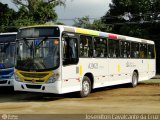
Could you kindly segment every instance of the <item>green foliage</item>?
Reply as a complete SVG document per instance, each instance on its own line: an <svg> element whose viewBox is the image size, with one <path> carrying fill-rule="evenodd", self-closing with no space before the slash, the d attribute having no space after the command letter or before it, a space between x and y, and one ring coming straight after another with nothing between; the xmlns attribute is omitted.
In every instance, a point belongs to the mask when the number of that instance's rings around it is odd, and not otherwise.
<svg viewBox="0 0 160 120"><path fill-rule="evenodd" d="M153 31L156 29L157 31L157 29L156 25L153 29L152 24L159 23L160 15L160 1L158 0L112 0L112 2L110 5L110 9L101 19L104 24L113 26L112 27L112 32L119 34L127 35L136 37L140 37L150 39L152 39L152 34L148 31Z"/></svg>
<svg viewBox="0 0 160 120"><path fill-rule="evenodd" d="M65 6L65 0L12 0L13 3L19 8L18 11L15 11L9 8L7 4L4 4L0 3L0 28L0 32L15 31L20 27L25 26L39 24L43 24L50 21L55 22L56 22L57 19L57 15L55 9L56 6L61 5Z"/></svg>
<svg viewBox="0 0 160 120"><path fill-rule="evenodd" d="M76 18L74 21L74 26L84 28L96 30L103 31L111 31L111 27L107 26L100 20L94 20L92 24L89 17L90 16L85 16L81 18Z"/></svg>
<svg viewBox="0 0 160 120"><path fill-rule="evenodd" d="M11 25L11 21L9 20L14 20L15 15L15 11L9 8L7 4L4 4L0 3L0 32L10 31L8 30L9 29L5 27Z"/></svg>
<svg viewBox="0 0 160 120"><path fill-rule="evenodd" d="M147 37L146 35L148 32L144 29L140 27L138 26L140 25L130 25L126 24L126 25L121 26L119 30L119 33L122 34L130 36L137 36L142 38Z"/></svg>
<svg viewBox="0 0 160 120"><path fill-rule="evenodd" d="M26 10L24 6L20 7L20 8L18 12L16 12L16 16L19 16L16 18L17 19L12 22L15 27L16 25L16 28L18 28L22 26L25 26L32 25L36 24L34 20L33 16L31 16L27 10Z"/></svg>
<svg viewBox="0 0 160 120"><path fill-rule="evenodd" d="M58 21L55 23L58 25L65 25L65 23Z"/></svg>
<svg viewBox="0 0 160 120"><path fill-rule="evenodd" d="M81 18L76 18L74 21L74 26L79 27L85 28L89 28L91 24L89 17L90 16L85 16Z"/></svg>
<svg viewBox="0 0 160 120"><path fill-rule="evenodd" d="M112 31L112 27L109 26L102 22L102 20L98 19L100 20L94 20L91 26L91 29L97 30L105 32L109 32Z"/></svg>
<svg viewBox="0 0 160 120"><path fill-rule="evenodd" d="M57 15L54 9L56 6L61 5L65 5L65 0L12 0L15 5L17 5L20 9L22 8L27 12L28 10L28 12L27 16L32 17L32 18L34 22L39 22L37 23L43 24L49 21L51 21L55 22L57 19Z"/></svg>
<svg viewBox="0 0 160 120"><path fill-rule="evenodd" d="M33 14L32 12L34 19L34 21L38 21L43 24L47 22L48 21L56 21L57 19L57 15L54 9L53 9L55 6L55 4L50 4L42 2L40 2L37 7L36 12L35 10Z"/></svg>

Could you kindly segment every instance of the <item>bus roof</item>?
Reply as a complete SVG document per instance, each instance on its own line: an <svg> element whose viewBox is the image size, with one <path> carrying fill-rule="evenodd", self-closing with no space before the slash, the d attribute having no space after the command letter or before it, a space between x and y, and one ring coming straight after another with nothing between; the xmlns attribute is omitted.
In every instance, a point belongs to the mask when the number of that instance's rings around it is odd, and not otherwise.
<svg viewBox="0 0 160 120"><path fill-rule="evenodd" d="M9 32L7 33L0 33L0 43L13 42L15 42L16 38L17 32Z"/></svg>
<svg viewBox="0 0 160 120"><path fill-rule="evenodd" d="M60 28L62 30L60 31L65 31L73 33L77 33L82 34L91 35L99 37L106 37L110 39L124 40L128 41L139 42L143 43L154 44L154 41L149 40L145 39L138 38L126 36L122 35L116 34L105 32L104 32L93 30L81 28L71 26L59 25L47 24L43 24L45 25L38 25L25 27L19 28L22 29L36 27L53 27L55 26Z"/></svg>

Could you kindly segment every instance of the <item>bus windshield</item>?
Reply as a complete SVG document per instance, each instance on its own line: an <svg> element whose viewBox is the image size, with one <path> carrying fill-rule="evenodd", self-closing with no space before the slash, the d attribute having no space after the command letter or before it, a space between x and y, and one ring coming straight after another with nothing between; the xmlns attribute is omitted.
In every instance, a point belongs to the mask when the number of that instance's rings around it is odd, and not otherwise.
<svg viewBox="0 0 160 120"><path fill-rule="evenodd" d="M15 43L9 43L11 42L7 43L0 43L0 69L4 69L14 67L14 55L15 47Z"/></svg>
<svg viewBox="0 0 160 120"><path fill-rule="evenodd" d="M25 38L16 42L16 66L15 64L16 69L30 71L43 71L52 69L56 69L59 65L60 61L59 60L59 39L55 38L48 38L44 37L46 38L33 38L35 39L28 38L30 39Z"/></svg>

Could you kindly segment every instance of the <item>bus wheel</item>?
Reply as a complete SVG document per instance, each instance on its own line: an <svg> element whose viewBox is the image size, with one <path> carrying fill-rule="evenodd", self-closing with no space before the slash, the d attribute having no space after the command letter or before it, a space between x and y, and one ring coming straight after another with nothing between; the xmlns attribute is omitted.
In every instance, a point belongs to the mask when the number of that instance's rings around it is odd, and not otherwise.
<svg viewBox="0 0 160 120"><path fill-rule="evenodd" d="M84 76L82 83L81 91L79 93L79 97L84 98L82 97L86 97L90 94L91 90L91 82L89 78L90 77Z"/></svg>
<svg viewBox="0 0 160 120"><path fill-rule="evenodd" d="M132 78L131 87L136 87L138 83L138 74L135 72L133 72Z"/></svg>

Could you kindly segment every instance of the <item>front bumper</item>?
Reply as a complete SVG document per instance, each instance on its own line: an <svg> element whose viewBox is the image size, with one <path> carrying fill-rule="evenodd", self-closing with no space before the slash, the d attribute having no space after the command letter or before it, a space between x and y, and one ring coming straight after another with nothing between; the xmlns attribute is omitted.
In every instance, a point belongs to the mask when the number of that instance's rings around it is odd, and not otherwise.
<svg viewBox="0 0 160 120"><path fill-rule="evenodd" d="M13 86L13 80L15 79L0 79L0 86Z"/></svg>
<svg viewBox="0 0 160 120"><path fill-rule="evenodd" d="M19 82L15 80L14 81L14 90L17 91L23 91L34 92L49 93L61 94L61 81L57 81L53 83L47 84L37 84L27 83Z"/></svg>

